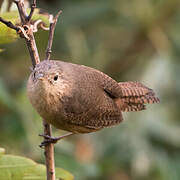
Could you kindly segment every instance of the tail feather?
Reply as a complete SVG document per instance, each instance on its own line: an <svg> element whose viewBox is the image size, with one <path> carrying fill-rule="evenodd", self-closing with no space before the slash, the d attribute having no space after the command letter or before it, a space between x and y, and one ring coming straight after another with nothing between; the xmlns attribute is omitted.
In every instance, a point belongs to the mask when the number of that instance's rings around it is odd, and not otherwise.
<svg viewBox="0 0 180 180"><path fill-rule="evenodd" d="M116 102L122 111L140 111L146 109L145 103L146 104L158 103L160 102L159 98L155 96L155 94L153 90L138 82L122 82L118 84L121 86L122 90L122 97L118 99L117 100Z"/></svg>

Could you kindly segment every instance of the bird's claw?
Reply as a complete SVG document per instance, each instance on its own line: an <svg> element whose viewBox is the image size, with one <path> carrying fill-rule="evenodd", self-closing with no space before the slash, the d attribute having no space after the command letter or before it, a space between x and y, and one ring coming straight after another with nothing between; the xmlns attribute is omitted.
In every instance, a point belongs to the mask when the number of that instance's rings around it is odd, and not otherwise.
<svg viewBox="0 0 180 180"><path fill-rule="evenodd" d="M42 147L46 146L51 143L56 144L54 143L58 143L57 142L60 138L53 137L48 135L43 134L39 134L39 136L41 136L45 138L46 139L42 142L41 143L39 146L42 148Z"/></svg>
<svg viewBox="0 0 180 180"><path fill-rule="evenodd" d="M41 136L45 138L43 142L39 145L41 148L48 145L48 144L53 143L53 144L58 143L56 142L64 138L72 135L76 133L69 132L71 133L69 133L58 137L54 137L47 135L43 134L39 134L39 136Z"/></svg>

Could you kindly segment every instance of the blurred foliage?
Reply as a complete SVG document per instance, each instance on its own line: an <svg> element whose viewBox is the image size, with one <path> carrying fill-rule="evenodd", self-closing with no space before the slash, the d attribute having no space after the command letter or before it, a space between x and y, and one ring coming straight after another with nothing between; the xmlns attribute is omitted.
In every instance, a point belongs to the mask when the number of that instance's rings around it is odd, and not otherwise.
<svg viewBox="0 0 180 180"><path fill-rule="evenodd" d="M1 155L0 158L0 179L5 180L15 180L26 179L33 180L31 179L38 180L42 180L46 179L46 169L45 165L35 163L35 162L30 159L18 156L10 155L3 155L3 153L5 152L1 151L2 147L0 150ZM56 178L66 180L73 180L73 176L68 172L60 168L57 168L55 169L56 173Z"/></svg>
<svg viewBox="0 0 180 180"><path fill-rule="evenodd" d="M134 80L139 81L154 89L161 100L160 104L148 106L146 111L134 113L124 113L124 122L117 127L105 129L99 132L85 135L78 135L63 140L56 145L55 150L56 165L66 169L75 175L75 179L82 180L89 180L93 179L98 180L121 180L180 180L180 113L179 109L180 103L180 35L179 31L180 27L180 0L136 0L132 1L126 0L79 0L73 1L57 0L55 1L49 1L47 5L45 1L38 1L38 7L41 7L47 11L55 14L60 9L64 10L57 25L54 40L52 58L87 65L98 69L106 73L118 81L123 81ZM31 64L28 52L24 44L24 40L22 39L7 45L1 45L0 48L5 50L0 55L0 130L1 134L0 139L0 145L10 153L24 155L41 163L44 162L43 156L43 152L38 146L42 140L38 135L42 130L41 119L38 115L32 108L26 96L26 82L30 72L29 67ZM45 56L45 50L47 43L48 33L41 30L36 35L37 43L42 60ZM54 135L58 135L63 132L54 129Z"/></svg>
<svg viewBox="0 0 180 180"><path fill-rule="evenodd" d="M17 38L18 37L15 30L9 28L5 25L1 23L0 26L1 31L0 36L0 44L10 43L15 41ZM17 24L18 22L18 13L14 11L13 12L9 12L1 14L0 14L2 18L6 19L10 21L14 24Z"/></svg>
<svg viewBox="0 0 180 180"><path fill-rule="evenodd" d="M16 32L16 31L6 26L5 24L1 23L0 22L0 27L1 31L0 36L0 44L2 44L11 43L15 41L19 36ZM4 19L8 21L11 21L14 25L18 25L20 23L19 18L19 14L17 10L16 11L12 11L8 12L0 13L0 16ZM41 20L42 22L40 23L44 24L45 27L48 27L49 25L49 15L47 13L42 14L39 9L36 9L34 13L34 15L32 19L34 25L37 20ZM30 12L30 9L28 9L28 12ZM38 27L39 29L39 26Z"/></svg>

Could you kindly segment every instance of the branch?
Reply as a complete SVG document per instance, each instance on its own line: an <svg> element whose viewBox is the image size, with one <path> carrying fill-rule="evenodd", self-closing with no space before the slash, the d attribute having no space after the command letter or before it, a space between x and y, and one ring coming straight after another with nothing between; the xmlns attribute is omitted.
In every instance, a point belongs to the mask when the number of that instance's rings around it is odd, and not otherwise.
<svg viewBox="0 0 180 180"><path fill-rule="evenodd" d="M33 68L34 68L36 64L40 63L40 60L38 52L36 45L36 44L33 33L33 25L29 24L30 18L28 21L28 17L25 9L24 2L23 0L14 0L14 1L16 4L18 8L19 14L21 20L22 28L21 26L21 31L22 31L24 35L23 35L26 41L27 46L31 57ZM23 27L26 33L26 36L22 30ZM33 13L30 13L32 18ZM22 38L21 34L20 32L20 35ZM33 2L35 2L34 0ZM27 37L28 35L28 39ZM34 10L33 11L34 13Z"/></svg>
<svg viewBox="0 0 180 180"><path fill-rule="evenodd" d="M33 69L36 65L36 64L40 63L40 60L38 52L36 45L35 39L33 33L33 25L29 23L33 15L35 7L36 7L36 0L33 0L33 2L31 6L31 10L29 16L27 15L26 10L24 6L24 1L22 0L14 0L15 4L16 3L21 21L22 26L16 26L12 23L1 18L0 17L0 22L4 23L6 25L12 29L16 30L20 36L21 37L25 38L26 42L26 44L28 48L32 63L33 67ZM50 143L45 146L46 170L47 168L47 180L55 180L55 175L54 156L54 145L51 143ZM51 136L51 129L50 125L45 122L45 120L43 120L44 132L45 135L47 135ZM57 19L59 15L55 17L53 25L54 24L56 24ZM54 31L54 26L50 32L50 34L52 33L53 35L52 31ZM51 50L52 43L51 41L49 46Z"/></svg>
<svg viewBox="0 0 180 180"><path fill-rule="evenodd" d="M18 31L19 31L19 28L12 23L12 22L4 20L1 16L0 18L0 22L1 22L10 28L15 30Z"/></svg>
<svg viewBox="0 0 180 180"><path fill-rule="evenodd" d="M45 146L46 165L47 175L47 180L54 180L55 178L54 155L54 145L53 143L49 143L49 144ZM49 32L48 43L46 51L46 60L49 60L51 55L51 51L53 40L55 27L56 27L57 20L59 16L62 12L63 11L59 11L55 17L51 16L50 17L49 22L50 20L50 27ZM44 127L44 135L46 135L51 136L51 127L48 123L44 121L43 123ZM52 155L53 153L53 157Z"/></svg>
<svg viewBox="0 0 180 180"><path fill-rule="evenodd" d="M27 18L28 23L32 17L33 14L36 7L36 0L33 0L33 3L31 5L31 10L29 16Z"/></svg>
<svg viewBox="0 0 180 180"><path fill-rule="evenodd" d="M45 146L45 152L44 150L46 165L47 180L55 180L55 174L54 155L54 144L50 143ZM29 25L29 30L28 35L30 39L31 40L27 40L26 38L26 43L31 57L33 68L36 67L34 66L40 62L40 60L33 33L33 26L31 25ZM25 24L29 24L30 21L32 17L34 10L36 6L36 0L33 0L33 4L31 6L31 10L29 15L28 17L25 13L24 4L19 1L17 2L16 3L18 7L20 16L21 18L22 24L27 23ZM52 136L51 135L51 126L44 120L43 119L44 133L46 135Z"/></svg>
<svg viewBox="0 0 180 180"><path fill-rule="evenodd" d="M49 143L45 145L45 150L44 152L46 164L46 168L47 180L53 180L57 179L55 177L55 168L54 153L54 145L53 143ZM52 133L51 126L44 120L43 119L44 133L46 135L50 136L52 135L51 131Z"/></svg>
<svg viewBox="0 0 180 180"><path fill-rule="evenodd" d="M21 22L23 25L26 24L27 20L27 16L28 17L26 12L24 4L24 0L14 0L14 3L16 3L19 13L19 14L21 21Z"/></svg>
<svg viewBox="0 0 180 180"><path fill-rule="evenodd" d="M44 59L49 60L50 58L50 57L52 50L51 52L52 45L54 34L54 32L59 15L63 12L60 10L54 18L51 16L50 17L50 27L49 34L48 43L46 51L46 58Z"/></svg>

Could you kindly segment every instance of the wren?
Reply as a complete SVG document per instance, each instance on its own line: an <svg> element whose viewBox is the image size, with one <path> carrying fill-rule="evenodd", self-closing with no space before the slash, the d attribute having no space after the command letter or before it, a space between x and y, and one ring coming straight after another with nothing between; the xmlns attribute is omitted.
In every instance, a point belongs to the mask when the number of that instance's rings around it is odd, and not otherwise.
<svg viewBox="0 0 180 180"><path fill-rule="evenodd" d="M118 125L123 119L122 112L133 111L140 111L146 108L145 104L159 103L159 98L155 96L153 90L138 82L118 82L102 72L92 68L81 65L52 60L45 60L37 64L30 76L28 81L27 88L28 96L33 106L44 120L56 127L56 128L68 131L74 133L88 133L100 130L103 128Z"/></svg>

